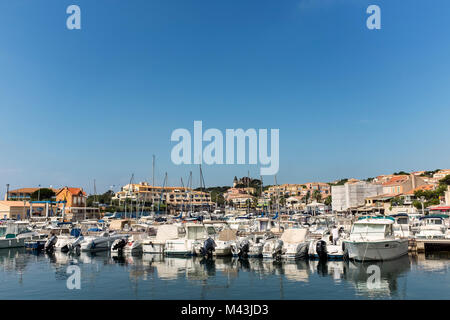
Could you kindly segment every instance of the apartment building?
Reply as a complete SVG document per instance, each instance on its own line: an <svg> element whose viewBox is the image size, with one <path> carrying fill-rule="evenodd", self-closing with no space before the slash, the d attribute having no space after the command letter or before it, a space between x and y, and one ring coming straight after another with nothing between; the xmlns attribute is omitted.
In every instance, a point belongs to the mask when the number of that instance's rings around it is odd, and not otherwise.
<svg viewBox="0 0 450 320"><path fill-rule="evenodd" d="M210 192L196 191L186 187L168 187L152 186L144 182L137 184L128 184L122 187L120 191L116 193L112 199L122 201L129 199L133 201L138 201L154 203L166 203L173 206L190 204L197 205L205 205L212 204Z"/></svg>
<svg viewBox="0 0 450 320"><path fill-rule="evenodd" d="M422 177L410 174L411 175L398 175L394 176L390 179L382 184L383 188L383 194L397 195L406 193L419 187L423 185L427 184Z"/></svg>
<svg viewBox="0 0 450 320"><path fill-rule="evenodd" d="M433 175L433 178L438 179L438 180L443 178L448 175L450 175L450 169L444 169L440 170Z"/></svg>
<svg viewBox="0 0 450 320"><path fill-rule="evenodd" d="M299 196L303 197L309 192L311 196L317 189L322 195L322 198L325 198L331 195L331 187L328 183L314 182L309 183L299 184L286 184L275 186L271 186L268 190L264 191L264 196L267 197L277 196L277 195L286 197L295 196Z"/></svg>
<svg viewBox="0 0 450 320"><path fill-rule="evenodd" d="M379 184L370 183L365 181L352 181L340 186L331 186L332 206L332 210L340 212L345 211L349 209L356 208L365 205L366 201L366 198L377 196L383 194L383 186Z"/></svg>

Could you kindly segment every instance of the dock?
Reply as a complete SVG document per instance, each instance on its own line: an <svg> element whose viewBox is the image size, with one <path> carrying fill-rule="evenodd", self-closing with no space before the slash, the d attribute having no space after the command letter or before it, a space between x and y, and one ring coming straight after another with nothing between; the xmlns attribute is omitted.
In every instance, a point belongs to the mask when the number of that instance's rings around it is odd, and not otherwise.
<svg viewBox="0 0 450 320"><path fill-rule="evenodd" d="M409 249L411 252L422 253L441 251L450 251L450 239L410 239L409 244Z"/></svg>

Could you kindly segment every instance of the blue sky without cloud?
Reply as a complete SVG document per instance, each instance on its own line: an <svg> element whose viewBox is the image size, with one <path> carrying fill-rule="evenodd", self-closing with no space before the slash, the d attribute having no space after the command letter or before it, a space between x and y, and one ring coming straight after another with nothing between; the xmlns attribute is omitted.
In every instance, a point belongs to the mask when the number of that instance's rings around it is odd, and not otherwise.
<svg viewBox="0 0 450 320"><path fill-rule="evenodd" d="M106 0L35 0L0 0L0 187L3 193L7 182L12 188L30 186L81 186L92 193L95 178L99 193L112 185L125 185L133 172L137 181L151 180L152 154L156 154L156 180L160 184L167 170L171 186L179 183L181 176L186 181L190 169L194 171L194 185L198 184L198 169L194 166L175 166L170 159L170 133L177 128L193 129L193 120L203 120L203 128L280 128L280 170L277 177L280 183L298 183L312 181L329 181L345 177L363 178L401 170L414 170L450 167L450 17L450 2L446 0L373 1L357 0L182 0ZM259 175L259 166L204 166L206 185L230 185L234 176ZM80 5L83 29L70 31L66 27L66 8L71 4ZM371 4L380 5L382 29L373 31L366 28L366 8ZM265 177L265 184L273 183L273 177Z"/></svg>

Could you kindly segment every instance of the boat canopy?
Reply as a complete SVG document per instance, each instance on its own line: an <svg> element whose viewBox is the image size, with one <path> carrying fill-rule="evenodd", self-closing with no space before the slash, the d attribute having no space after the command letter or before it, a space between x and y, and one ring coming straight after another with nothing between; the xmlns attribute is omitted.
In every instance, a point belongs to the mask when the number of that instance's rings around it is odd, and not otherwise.
<svg viewBox="0 0 450 320"><path fill-rule="evenodd" d="M402 217L408 217L410 216L406 213L398 213L396 214L390 215L390 217L395 217L393 218Z"/></svg>
<svg viewBox="0 0 450 320"><path fill-rule="evenodd" d="M446 219L450 216L443 214L432 214L434 215L423 216L419 218L419 220L428 219Z"/></svg>
<svg viewBox="0 0 450 320"><path fill-rule="evenodd" d="M366 223L368 219L369 220L374 220L370 222L373 223L391 223L395 222L395 219L391 216L361 216L363 217L359 217L358 221L354 222L356 223L363 222L361 223ZM382 220L389 220L392 222L384 221ZM362 221L362 220L366 220L366 221ZM376 222L379 221L381 222Z"/></svg>
<svg viewBox="0 0 450 320"><path fill-rule="evenodd" d="M281 240L286 243L300 243L305 241L306 240L307 230L306 228L294 228L290 229L286 229L281 236Z"/></svg>
<svg viewBox="0 0 450 320"><path fill-rule="evenodd" d="M166 225L159 225L157 229L156 240L164 241L167 240L173 240L179 238L180 234L184 233L184 231L179 229L183 229L183 228L176 225L168 224L164 224ZM183 232L179 232L182 231L183 231Z"/></svg>

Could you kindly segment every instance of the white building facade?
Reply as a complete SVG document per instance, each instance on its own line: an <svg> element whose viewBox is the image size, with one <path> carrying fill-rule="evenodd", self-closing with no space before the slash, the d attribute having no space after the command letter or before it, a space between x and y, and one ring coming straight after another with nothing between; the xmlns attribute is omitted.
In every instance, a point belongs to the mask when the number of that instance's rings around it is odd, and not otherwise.
<svg viewBox="0 0 450 320"><path fill-rule="evenodd" d="M383 185L375 184L364 181L359 181L357 182L346 183L341 186L332 186L331 190L332 200L332 211L345 211L351 208L354 208L365 205L365 198L380 195L383 193Z"/></svg>

